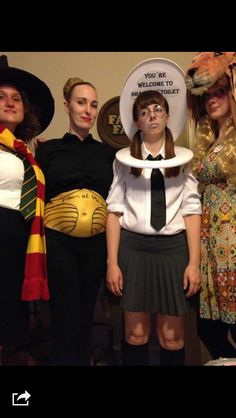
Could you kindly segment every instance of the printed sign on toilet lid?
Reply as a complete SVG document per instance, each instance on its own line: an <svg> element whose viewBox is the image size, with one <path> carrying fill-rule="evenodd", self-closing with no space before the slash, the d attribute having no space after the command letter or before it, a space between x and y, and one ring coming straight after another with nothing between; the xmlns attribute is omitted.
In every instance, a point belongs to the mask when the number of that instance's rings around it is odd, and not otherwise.
<svg viewBox="0 0 236 418"><path fill-rule="evenodd" d="M129 74L124 84L120 97L120 115L122 124L125 132L129 139L133 139L132 138L137 129L133 121L132 110L135 98L142 92L148 90L156 90L163 94L169 105L170 115L168 125L172 133L174 140L178 138L184 129L188 114L187 111L186 88L183 70L175 63L169 59L161 58L152 58L141 62L133 68ZM182 159L177 163L183 147L178 147L175 157L171 159L174 165L165 165L167 160L158 161L158 167L182 165ZM128 148L126 151L122 150L116 154L121 163L124 156L127 164ZM135 167L143 167L147 166L145 160L138 160L132 157L130 167L135 160L139 161ZM189 153L184 153L185 157L184 161L187 162L191 160L193 155L188 149Z"/></svg>

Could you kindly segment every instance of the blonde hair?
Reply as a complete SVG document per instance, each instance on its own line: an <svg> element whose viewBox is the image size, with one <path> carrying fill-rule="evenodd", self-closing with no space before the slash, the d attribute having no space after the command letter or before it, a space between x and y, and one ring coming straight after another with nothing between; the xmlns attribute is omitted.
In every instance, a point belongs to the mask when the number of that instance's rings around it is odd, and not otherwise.
<svg viewBox="0 0 236 418"><path fill-rule="evenodd" d="M80 78L76 77L70 77L66 82L63 88L63 95L65 100L68 101L70 100L73 89L78 85L87 85L91 86L94 90L96 90L94 86L89 82L85 81Z"/></svg>
<svg viewBox="0 0 236 418"><path fill-rule="evenodd" d="M232 116L226 120L225 124L224 139L221 143L223 147L220 153L216 156L219 169L222 174L226 179L227 183L232 186L236 186L236 130ZM196 140L194 148L194 157L191 163L192 173L197 177L201 169L201 164L207 152L216 139L216 136L213 128L210 122L209 118L206 118L197 124L196 131Z"/></svg>
<svg viewBox="0 0 236 418"><path fill-rule="evenodd" d="M217 121L211 120L206 111L205 104L204 95L200 96L194 96L189 90L187 93L187 101L191 119L195 122L195 131L196 139L194 149L194 157L190 164L192 169L193 174L197 177L201 169L201 165L203 160L213 144L219 137L219 127ZM220 87L225 88L229 95L231 107L231 115L225 122L223 137L223 140L221 140L222 150L217 154L216 159L218 167L221 173L226 179L228 185L235 186L236 184L236 172L235 168L236 162L236 130L234 120L234 109L232 108L233 102L231 94L232 93L230 84L230 80L228 76L224 74L214 85L215 88Z"/></svg>

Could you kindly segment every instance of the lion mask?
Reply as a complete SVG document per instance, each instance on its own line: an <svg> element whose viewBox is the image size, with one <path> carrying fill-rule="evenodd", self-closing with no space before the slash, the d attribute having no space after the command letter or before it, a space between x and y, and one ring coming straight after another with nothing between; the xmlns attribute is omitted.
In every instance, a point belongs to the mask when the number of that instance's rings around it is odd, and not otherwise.
<svg viewBox="0 0 236 418"><path fill-rule="evenodd" d="M201 95L206 92L208 88L212 87L224 74L228 75L230 79L233 97L236 101L236 52L200 52L193 60L191 66L187 69L185 80L187 89L194 95Z"/></svg>

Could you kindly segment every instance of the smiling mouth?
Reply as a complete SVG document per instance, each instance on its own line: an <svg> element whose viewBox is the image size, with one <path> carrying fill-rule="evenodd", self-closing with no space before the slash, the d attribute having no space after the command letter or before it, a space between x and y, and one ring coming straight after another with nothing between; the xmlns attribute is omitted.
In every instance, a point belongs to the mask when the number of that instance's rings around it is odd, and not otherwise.
<svg viewBox="0 0 236 418"><path fill-rule="evenodd" d="M86 122L90 122L92 120L89 118L82 118L82 120Z"/></svg>

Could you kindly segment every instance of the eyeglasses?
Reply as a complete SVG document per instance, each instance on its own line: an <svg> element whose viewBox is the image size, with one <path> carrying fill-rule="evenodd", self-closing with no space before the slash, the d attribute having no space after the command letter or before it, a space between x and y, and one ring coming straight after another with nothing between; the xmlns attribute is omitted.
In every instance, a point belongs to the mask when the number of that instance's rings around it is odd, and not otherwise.
<svg viewBox="0 0 236 418"><path fill-rule="evenodd" d="M227 93L228 95L228 89L227 89L223 87L220 87L216 89L210 93L210 92L203 95L204 101L208 101L213 97L220 98L224 97Z"/></svg>
<svg viewBox="0 0 236 418"><path fill-rule="evenodd" d="M166 111L165 110L161 105L156 105L152 107L154 108L147 109L149 108L142 109L139 114L139 117L144 118L145 118L152 114L153 112L156 117L162 117Z"/></svg>

